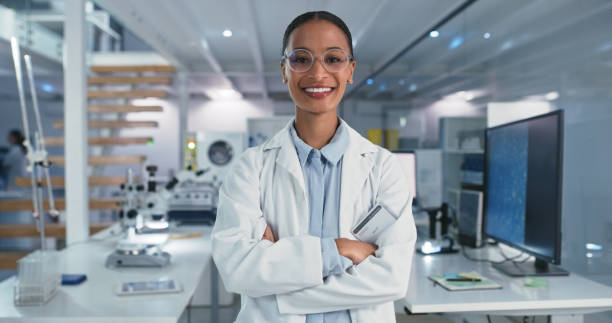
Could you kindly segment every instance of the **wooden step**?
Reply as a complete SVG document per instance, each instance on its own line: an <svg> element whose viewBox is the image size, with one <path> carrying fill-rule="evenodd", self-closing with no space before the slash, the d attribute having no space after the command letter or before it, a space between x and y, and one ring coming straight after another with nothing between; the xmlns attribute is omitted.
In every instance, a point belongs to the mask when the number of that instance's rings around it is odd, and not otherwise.
<svg viewBox="0 0 612 323"><path fill-rule="evenodd" d="M0 238L22 238L20 237L37 238L41 236L35 224L2 224L0 227ZM51 238L65 238L66 232L66 224L60 223L45 224L45 236ZM92 235L101 231L111 226L113 223L101 223L90 225L90 234Z"/></svg>
<svg viewBox="0 0 612 323"><path fill-rule="evenodd" d="M88 123L88 128L139 128L143 127L154 128L158 127L158 122L154 121L136 121L114 120L89 120ZM63 129L65 124L63 120L55 120L54 123L54 128L59 129Z"/></svg>
<svg viewBox="0 0 612 323"><path fill-rule="evenodd" d="M17 267L17 261L25 256L31 252L32 251L4 251L0 252L0 269L5 270L15 270Z"/></svg>
<svg viewBox="0 0 612 323"><path fill-rule="evenodd" d="M153 137L92 137L88 139L88 144L93 146L94 145L101 145L105 146L112 145L143 145L148 144L153 142ZM45 144L48 146L64 146L64 137L45 137Z"/></svg>
<svg viewBox="0 0 612 323"><path fill-rule="evenodd" d="M27 199L0 200L0 211L29 211L33 210L32 200ZM89 210L120 210L119 202L123 200L115 198L116 199L90 199L89 204ZM65 199L55 199L55 205L56 209L61 210L65 210ZM49 208L47 199L46 201L45 199L43 208L46 210Z"/></svg>
<svg viewBox="0 0 612 323"><path fill-rule="evenodd" d="M142 163L146 160L146 156L128 155L122 156L88 156L88 165L96 166L105 165L110 165L133 164L138 164ZM64 156L48 156L48 160L53 164L58 165L65 165L65 160Z"/></svg>
<svg viewBox="0 0 612 323"><path fill-rule="evenodd" d="M90 176L88 179L89 186L118 186L126 182L126 176ZM19 187L31 187L31 179L28 177L20 177L15 179L14 186ZM51 176L51 183L52 187L65 187L65 177L59 176ZM47 180L43 179L42 184L46 186L46 181Z"/></svg>
<svg viewBox="0 0 612 323"><path fill-rule="evenodd" d="M117 66L106 65L104 66L91 66L91 71L97 73L127 72L175 72L174 67L169 65L139 65Z"/></svg>
<svg viewBox="0 0 612 323"><path fill-rule="evenodd" d="M88 84L98 85L113 84L166 84L166 85L171 83L171 78L166 76L158 76L136 77L99 77L87 77Z"/></svg>
<svg viewBox="0 0 612 323"><path fill-rule="evenodd" d="M102 99L125 98L145 98L149 97L158 98L163 98L167 97L167 92L164 90L139 90L121 91L99 90L88 90L88 99Z"/></svg>
<svg viewBox="0 0 612 323"><path fill-rule="evenodd" d="M144 112L162 112L163 110L162 106L146 106L124 105L91 105L87 107L89 113L121 113Z"/></svg>

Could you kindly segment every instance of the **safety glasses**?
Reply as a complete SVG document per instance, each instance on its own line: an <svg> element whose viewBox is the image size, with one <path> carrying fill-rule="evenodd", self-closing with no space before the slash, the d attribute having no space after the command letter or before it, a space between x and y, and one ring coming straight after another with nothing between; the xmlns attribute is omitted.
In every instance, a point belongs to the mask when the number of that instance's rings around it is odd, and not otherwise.
<svg viewBox="0 0 612 323"><path fill-rule="evenodd" d="M316 58L320 59L325 69L331 73L335 73L343 71L349 64L353 60L353 56L348 54L341 49L330 49L319 55L315 55L307 49L296 49L282 56L281 60L285 61L291 71L300 73L309 71L314 63Z"/></svg>

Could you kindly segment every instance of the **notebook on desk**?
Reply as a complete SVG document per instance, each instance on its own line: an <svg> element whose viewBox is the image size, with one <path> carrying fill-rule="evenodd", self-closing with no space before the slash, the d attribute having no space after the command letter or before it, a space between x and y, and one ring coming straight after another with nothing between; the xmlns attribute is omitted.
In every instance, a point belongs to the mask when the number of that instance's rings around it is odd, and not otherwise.
<svg viewBox="0 0 612 323"><path fill-rule="evenodd" d="M447 279L449 276L449 274L443 275L432 275L427 277L435 283L450 291L469 290L494 289L500 289L503 287L501 285L485 277L481 276L477 273L472 272L468 274L473 277L478 277L478 280L469 280L471 279L461 280Z"/></svg>

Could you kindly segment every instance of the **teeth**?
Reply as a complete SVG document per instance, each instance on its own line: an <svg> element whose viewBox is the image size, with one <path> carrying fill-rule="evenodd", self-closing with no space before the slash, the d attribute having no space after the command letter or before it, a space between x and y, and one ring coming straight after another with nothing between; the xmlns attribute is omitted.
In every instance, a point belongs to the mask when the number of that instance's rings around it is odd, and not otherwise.
<svg viewBox="0 0 612 323"><path fill-rule="evenodd" d="M305 88L305 91L308 92L312 93L315 92L326 92L331 91L331 88L327 87L328 88Z"/></svg>

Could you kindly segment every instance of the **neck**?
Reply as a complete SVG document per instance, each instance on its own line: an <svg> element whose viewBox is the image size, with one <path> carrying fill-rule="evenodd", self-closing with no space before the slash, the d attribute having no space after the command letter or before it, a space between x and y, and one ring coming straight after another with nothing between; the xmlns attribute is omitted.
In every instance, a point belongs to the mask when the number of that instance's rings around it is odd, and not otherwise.
<svg viewBox="0 0 612 323"><path fill-rule="evenodd" d="M339 121L335 109L327 113L320 114L316 114L305 112L296 107L296 112L295 127L298 137L310 146L318 150L319 150L330 142L334 135L339 124Z"/></svg>

